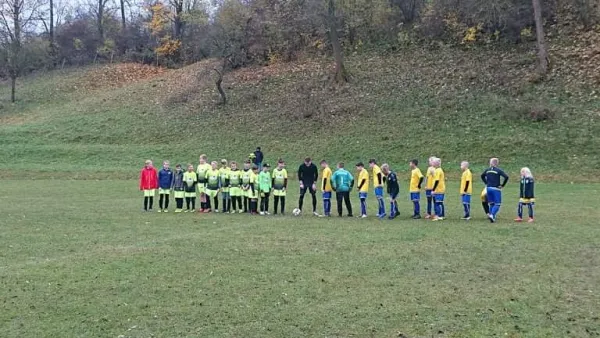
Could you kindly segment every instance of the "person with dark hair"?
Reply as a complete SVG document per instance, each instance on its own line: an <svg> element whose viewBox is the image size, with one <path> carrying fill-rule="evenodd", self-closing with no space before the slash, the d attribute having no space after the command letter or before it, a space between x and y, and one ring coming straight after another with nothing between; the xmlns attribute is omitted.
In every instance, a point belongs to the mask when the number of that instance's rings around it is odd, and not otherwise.
<svg viewBox="0 0 600 338"><path fill-rule="evenodd" d="M253 163L258 166L258 171L261 172L262 170L262 164L264 160L264 155L262 151L261 152L261 147L257 147L254 153Z"/></svg>
<svg viewBox="0 0 600 338"><path fill-rule="evenodd" d="M342 202L344 202L346 206L348 217L353 217L352 210L352 205L350 199L350 192L354 185L354 179L352 175L344 168L344 162L339 162L337 166L338 170L334 172L331 178L332 189L336 192L337 208L339 217L343 216L342 215Z"/></svg>
<svg viewBox="0 0 600 338"><path fill-rule="evenodd" d="M298 209L302 210L303 204L304 196L307 190L309 191L312 197L312 201L313 213L316 217L318 214L316 210L317 206L316 188L316 184L318 177L318 170L315 164L313 164L311 158L307 157L304 161L300 166L298 170L298 179L300 183L300 193L298 205Z"/></svg>
<svg viewBox="0 0 600 338"><path fill-rule="evenodd" d="M413 214L412 219L421 219L420 208L420 204L421 188L424 178L423 174L418 167L418 162L417 158L410 161L411 176L409 188L410 198L413 203Z"/></svg>

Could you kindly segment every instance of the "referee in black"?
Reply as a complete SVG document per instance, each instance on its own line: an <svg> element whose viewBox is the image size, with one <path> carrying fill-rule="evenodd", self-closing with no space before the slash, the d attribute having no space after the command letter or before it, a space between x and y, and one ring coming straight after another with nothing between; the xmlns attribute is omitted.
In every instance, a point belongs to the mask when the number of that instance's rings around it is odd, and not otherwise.
<svg viewBox="0 0 600 338"><path fill-rule="evenodd" d="M318 213L316 211L317 205L316 188L316 184L318 177L318 170L316 165L312 163L312 158L306 157L303 164L301 164L298 170L298 179L300 183L300 195L298 204L301 211L303 207L304 196L308 188L312 198L313 214L318 217Z"/></svg>

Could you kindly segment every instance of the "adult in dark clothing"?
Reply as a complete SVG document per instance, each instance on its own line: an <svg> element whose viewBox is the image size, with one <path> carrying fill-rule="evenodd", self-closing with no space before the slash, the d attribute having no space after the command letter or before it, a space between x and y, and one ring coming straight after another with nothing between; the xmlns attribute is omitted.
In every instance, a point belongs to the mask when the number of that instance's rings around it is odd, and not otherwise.
<svg viewBox="0 0 600 338"><path fill-rule="evenodd" d="M255 153L254 151L254 156L253 163L257 166L260 173L262 170L262 164L264 159L264 155L262 151L261 152L261 147L257 147Z"/></svg>
<svg viewBox="0 0 600 338"><path fill-rule="evenodd" d="M318 213L316 211L317 204L316 189L316 182L318 178L318 170L316 165L312 163L311 158L306 158L303 164L301 164L298 170L298 178L300 185L299 209L302 210L303 204L304 196L307 190L309 191L312 197L313 214L318 216Z"/></svg>

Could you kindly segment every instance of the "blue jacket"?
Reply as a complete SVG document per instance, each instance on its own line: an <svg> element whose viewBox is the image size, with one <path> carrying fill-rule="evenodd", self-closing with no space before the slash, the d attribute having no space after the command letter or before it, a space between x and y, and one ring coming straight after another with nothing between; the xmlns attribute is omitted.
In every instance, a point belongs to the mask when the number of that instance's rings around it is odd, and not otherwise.
<svg viewBox="0 0 600 338"><path fill-rule="evenodd" d="M509 177L502 169L495 167L490 167L483 172L481 176L482 181L486 184L487 187L496 188L504 187L508 181ZM503 179L501 183L501 178Z"/></svg>
<svg viewBox="0 0 600 338"><path fill-rule="evenodd" d="M171 189L173 183L173 179L174 177L173 173L170 169L166 170L165 169L161 169L158 174L159 188L164 189Z"/></svg>
<svg viewBox="0 0 600 338"><path fill-rule="evenodd" d="M262 163L264 159L264 156L262 152L263 151L255 151L254 153L255 157L254 159L254 163L257 164L257 165Z"/></svg>

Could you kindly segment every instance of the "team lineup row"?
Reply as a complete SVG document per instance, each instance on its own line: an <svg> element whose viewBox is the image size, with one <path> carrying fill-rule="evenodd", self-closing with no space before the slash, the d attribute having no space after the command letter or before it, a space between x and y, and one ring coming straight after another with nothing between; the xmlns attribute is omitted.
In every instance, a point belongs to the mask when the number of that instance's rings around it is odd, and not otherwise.
<svg viewBox="0 0 600 338"><path fill-rule="evenodd" d="M272 194L274 201L274 214L285 212L288 178L288 173L283 160L279 160L275 169L271 171L270 164L254 165L247 159L240 168L236 162L221 161L221 165L216 161L208 162L206 155L201 155L198 166L187 164L187 171L178 163L173 172L168 161L164 161L162 169L158 171L154 168L151 160L146 161L140 175L140 190L144 192L144 211L151 211L157 190L158 196L159 212L168 212L170 194L174 195L177 212L196 212L196 197L200 200L199 213L219 212L219 202L222 201L222 213L244 213L269 215L269 202ZM315 216L331 216L331 200L335 191L338 215L342 216L344 203L347 211L347 216L353 216L350 192L356 187L360 203L360 218L367 218L367 199L371 180L378 207L377 218L387 218L384 196L384 188L390 198L389 218L393 219L399 215L397 200L399 192L398 177L388 164L378 165L374 158L367 163L371 170L371 176L362 161L356 164L356 179L341 162L336 165L337 169L333 172L326 160L320 162L322 170L319 185L323 201L323 214L317 213L317 186L319 171L310 158L306 158L297 171L300 185L300 196L294 214L299 214L303 208L305 193L310 193L312 200L312 211ZM410 177L409 184L410 198L413 204L413 219L421 219L420 201L421 191L425 191L427 206L425 218L440 221L445 219L446 178L439 157L429 157L428 166L425 176L418 167L418 160L410 161ZM498 166L498 158L491 158L489 167L480 175L485 187L481 195L483 208L491 222L495 222L502 203L502 190L510 178ZM533 209L535 202L533 177L529 168L522 168L521 173L519 204L515 221L522 221L524 206L528 208L529 222L533 222ZM473 187L473 176L467 161L461 163L462 172L460 190L464 213L462 219L467 220L471 219L471 198Z"/></svg>

